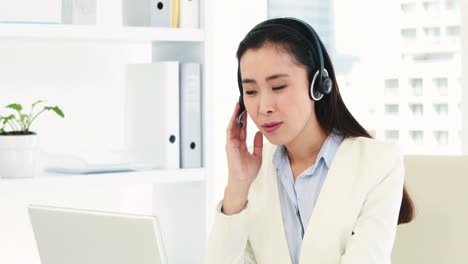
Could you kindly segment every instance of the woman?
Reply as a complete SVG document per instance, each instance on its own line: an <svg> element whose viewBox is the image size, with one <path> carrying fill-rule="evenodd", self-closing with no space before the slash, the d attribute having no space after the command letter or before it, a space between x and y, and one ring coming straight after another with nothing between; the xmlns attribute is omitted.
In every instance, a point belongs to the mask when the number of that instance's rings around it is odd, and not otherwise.
<svg viewBox="0 0 468 264"><path fill-rule="evenodd" d="M341 97L330 58L314 30L305 22L292 18L279 18L265 21L253 28L241 42L237 51L240 97L228 126L226 148L229 171L228 183L225 189L224 198L218 205L214 226L209 239L207 263L321 263L390 263L397 224L411 222L413 215L412 203L403 186L404 178L402 159L396 146L373 139L348 111ZM255 135L252 152L247 150L246 139L247 115L238 116L244 106L247 112L259 130ZM262 144L264 135L271 144Z"/></svg>

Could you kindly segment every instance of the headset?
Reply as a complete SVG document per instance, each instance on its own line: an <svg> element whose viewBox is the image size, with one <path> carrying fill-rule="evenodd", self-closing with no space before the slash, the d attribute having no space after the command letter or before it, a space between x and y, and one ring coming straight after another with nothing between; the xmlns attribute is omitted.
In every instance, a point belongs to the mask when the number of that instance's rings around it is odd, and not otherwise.
<svg viewBox="0 0 468 264"><path fill-rule="evenodd" d="M269 28L282 28L287 30L303 40L310 50L314 55L314 58L318 58L319 62L319 70L314 75L311 82L309 90L309 96L311 100L318 101L322 99L325 94L330 94L333 86L333 82L324 66L324 62L322 48L317 34L313 28L308 23L296 18L289 17L281 19L286 20L290 20L298 22L307 28L312 36L313 44L305 35L294 28L286 25L277 23L267 24L260 24L254 27L249 33L249 34L258 30ZM246 111L243 98L243 94L242 81L240 71L240 64L239 62L237 75L238 85L240 94L239 99L240 108L238 113L237 122L242 129L243 126L242 117Z"/></svg>

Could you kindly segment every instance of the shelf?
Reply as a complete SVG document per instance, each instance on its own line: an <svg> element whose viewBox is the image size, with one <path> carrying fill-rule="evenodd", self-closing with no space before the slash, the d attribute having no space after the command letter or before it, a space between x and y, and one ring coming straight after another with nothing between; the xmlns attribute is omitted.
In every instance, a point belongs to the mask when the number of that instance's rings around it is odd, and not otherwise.
<svg viewBox="0 0 468 264"><path fill-rule="evenodd" d="M71 40L94 41L108 41L131 42L175 41L192 42L200 42L204 41L204 31L200 29L178 28L161 28L139 27L114 27L92 26L62 25L32 24L0 24L0 39L34 39L57 40Z"/></svg>
<svg viewBox="0 0 468 264"><path fill-rule="evenodd" d="M59 188L72 188L77 186L104 185L148 184L165 183L173 183L196 182L205 180L205 169L199 169L162 170L153 170L134 172L106 173L96 174L85 174L81 175L73 174L68 174L42 173L33 178L17 179L0 179L0 192L11 191L17 191L40 188L48 188L52 189Z"/></svg>

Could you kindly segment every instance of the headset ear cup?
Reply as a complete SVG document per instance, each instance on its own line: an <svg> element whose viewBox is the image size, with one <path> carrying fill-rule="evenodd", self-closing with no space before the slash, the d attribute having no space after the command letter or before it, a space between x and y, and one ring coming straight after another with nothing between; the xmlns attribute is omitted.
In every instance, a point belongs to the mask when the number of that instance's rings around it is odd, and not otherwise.
<svg viewBox="0 0 468 264"><path fill-rule="evenodd" d="M324 95L325 94L320 93L316 88L312 93L312 98L314 101L318 101L322 99Z"/></svg>
<svg viewBox="0 0 468 264"><path fill-rule="evenodd" d="M331 78L329 78L328 72L325 68L322 76L323 80L321 84L321 92L325 94L330 94L332 90L333 86L333 82Z"/></svg>
<svg viewBox="0 0 468 264"><path fill-rule="evenodd" d="M317 101L321 100L324 95L319 89L315 88L316 81L318 83L320 83L320 80L317 80L318 74L319 76L319 71L317 71L314 75L314 76L310 85L309 92L310 99Z"/></svg>

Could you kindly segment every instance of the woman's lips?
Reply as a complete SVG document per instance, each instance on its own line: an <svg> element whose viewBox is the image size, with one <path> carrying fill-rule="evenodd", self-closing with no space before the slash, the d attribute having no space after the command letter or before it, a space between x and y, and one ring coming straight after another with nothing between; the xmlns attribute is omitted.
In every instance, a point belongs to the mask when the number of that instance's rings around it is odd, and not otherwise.
<svg viewBox="0 0 468 264"><path fill-rule="evenodd" d="M282 124L281 122L279 123L269 123L262 126L263 128L266 132L271 133L277 130Z"/></svg>

